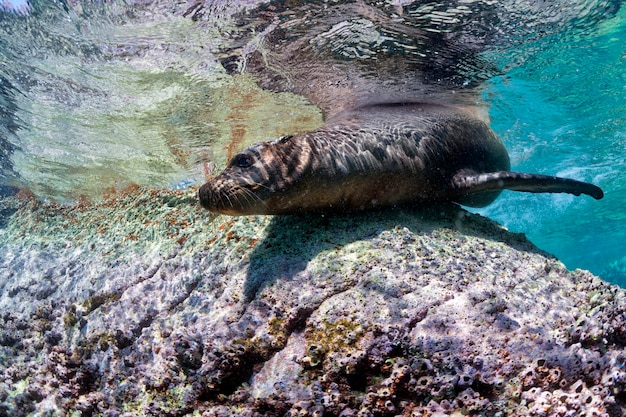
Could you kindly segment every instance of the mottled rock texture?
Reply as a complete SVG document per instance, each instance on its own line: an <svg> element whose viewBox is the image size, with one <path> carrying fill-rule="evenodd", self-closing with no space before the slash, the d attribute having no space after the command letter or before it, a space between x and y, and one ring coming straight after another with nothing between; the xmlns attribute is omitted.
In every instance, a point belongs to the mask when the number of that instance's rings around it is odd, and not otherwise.
<svg viewBox="0 0 626 417"><path fill-rule="evenodd" d="M199 208L193 191L170 191L133 188L97 204L49 205L23 195L0 196L0 416L230 416L419 416L426 415L549 416L622 416L626 410L625 292L584 271L568 272L559 261L537 249L521 235L511 234L489 220L454 207L327 216L217 218Z"/></svg>

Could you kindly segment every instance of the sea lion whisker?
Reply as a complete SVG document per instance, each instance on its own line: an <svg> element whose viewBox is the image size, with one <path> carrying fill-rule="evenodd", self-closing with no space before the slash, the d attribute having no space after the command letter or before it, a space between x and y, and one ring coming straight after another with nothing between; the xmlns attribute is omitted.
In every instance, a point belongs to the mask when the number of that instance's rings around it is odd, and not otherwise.
<svg viewBox="0 0 626 417"><path fill-rule="evenodd" d="M231 200L229 196L230 192L230 189L229 191L224 193L223 196L220 196L220 202L224 201L222 197L225 197L228 202L233 209L234 209L234 205Z"/></svg>
<svg viewBox="0 0 626 417"><path fill-rule="evenodd" d="M254 182L249 184L249 187L261 187L265 188L270 191L272 191L272 188L264 184L258 182ZM248 191L249 191L251 192L252 191L248 189Z"/></svg>
<svg viewBox="0 0 626 417"><path fill-rule="evenodd" d="M240 188L245 192L245 195L252 197L253 202L256 201L257 201L264 205L265 206L267 206L267 203L259 196L255 193L250 190L250 189L244 187ZM260 184L257 185L261 185L269 189L271 188Z"/></svg>
<svg viewBox="0 0 626 417"><path fill-rule="evenodd" d="M245 188L239 188L237 195L236 193L237 200L240 206L244 207L245 206L251 206L254 202L253 198L252 201L249 196L249 192L250 191ZM242 199L245 200L245 204L243 204Z"/></svg>

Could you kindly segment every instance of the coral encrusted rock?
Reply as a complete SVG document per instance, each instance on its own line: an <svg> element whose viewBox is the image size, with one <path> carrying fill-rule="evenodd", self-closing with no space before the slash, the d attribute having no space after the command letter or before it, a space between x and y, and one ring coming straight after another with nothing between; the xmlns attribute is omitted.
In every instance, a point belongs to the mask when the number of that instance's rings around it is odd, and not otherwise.
<svg viewBox="0 0 626 417"><path fill-rule="evenodd" d="M215 216L199 208L193 191L152 190L135 187L95 204L55 205L37 201L24 193L0 198L0 416L432 416L455 415L515 416L622 416L626 411L626 299L624 291L583 270L569 271L559 261L533 246L523 235L512 234L490 220L452 206L415 210L406 209L330 216L238 217Z"/></svg>

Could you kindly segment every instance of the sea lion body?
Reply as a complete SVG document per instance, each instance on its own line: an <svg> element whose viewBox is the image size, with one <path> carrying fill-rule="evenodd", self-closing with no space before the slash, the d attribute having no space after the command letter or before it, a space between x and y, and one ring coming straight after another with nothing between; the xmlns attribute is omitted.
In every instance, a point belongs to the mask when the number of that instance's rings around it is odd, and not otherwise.
<svg viewBox="0 0 626 417"><path fill-rule="evenodd" d="M234 156L225 170L202 186L199 191L200 204L212 211L232 215L269 214L289 214L310 211L352 211L399 205L449 201L480 208L492 202L504 188L534 192L569 192L575 194L586 193L600 199L602 191L593 185L569 179L508 172L510 165L508 154L503 144L485 122L460 109L429 104L371 105L340 114L315 131L253 146Z"/></svg>

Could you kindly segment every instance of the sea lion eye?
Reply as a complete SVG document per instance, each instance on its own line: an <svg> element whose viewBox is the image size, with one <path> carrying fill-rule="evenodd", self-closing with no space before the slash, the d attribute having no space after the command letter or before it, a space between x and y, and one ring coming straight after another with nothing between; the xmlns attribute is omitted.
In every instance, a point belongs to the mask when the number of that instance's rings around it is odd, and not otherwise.
<svg viewBox="0 0 626 417"><path fill-rule="evenodd" d="M235 156L234 156L230 164L232 166L236 166L240 168L246 168L252 165L254 161L253 160L252 156L251 156L247 154L239 154Z"/></svg>

